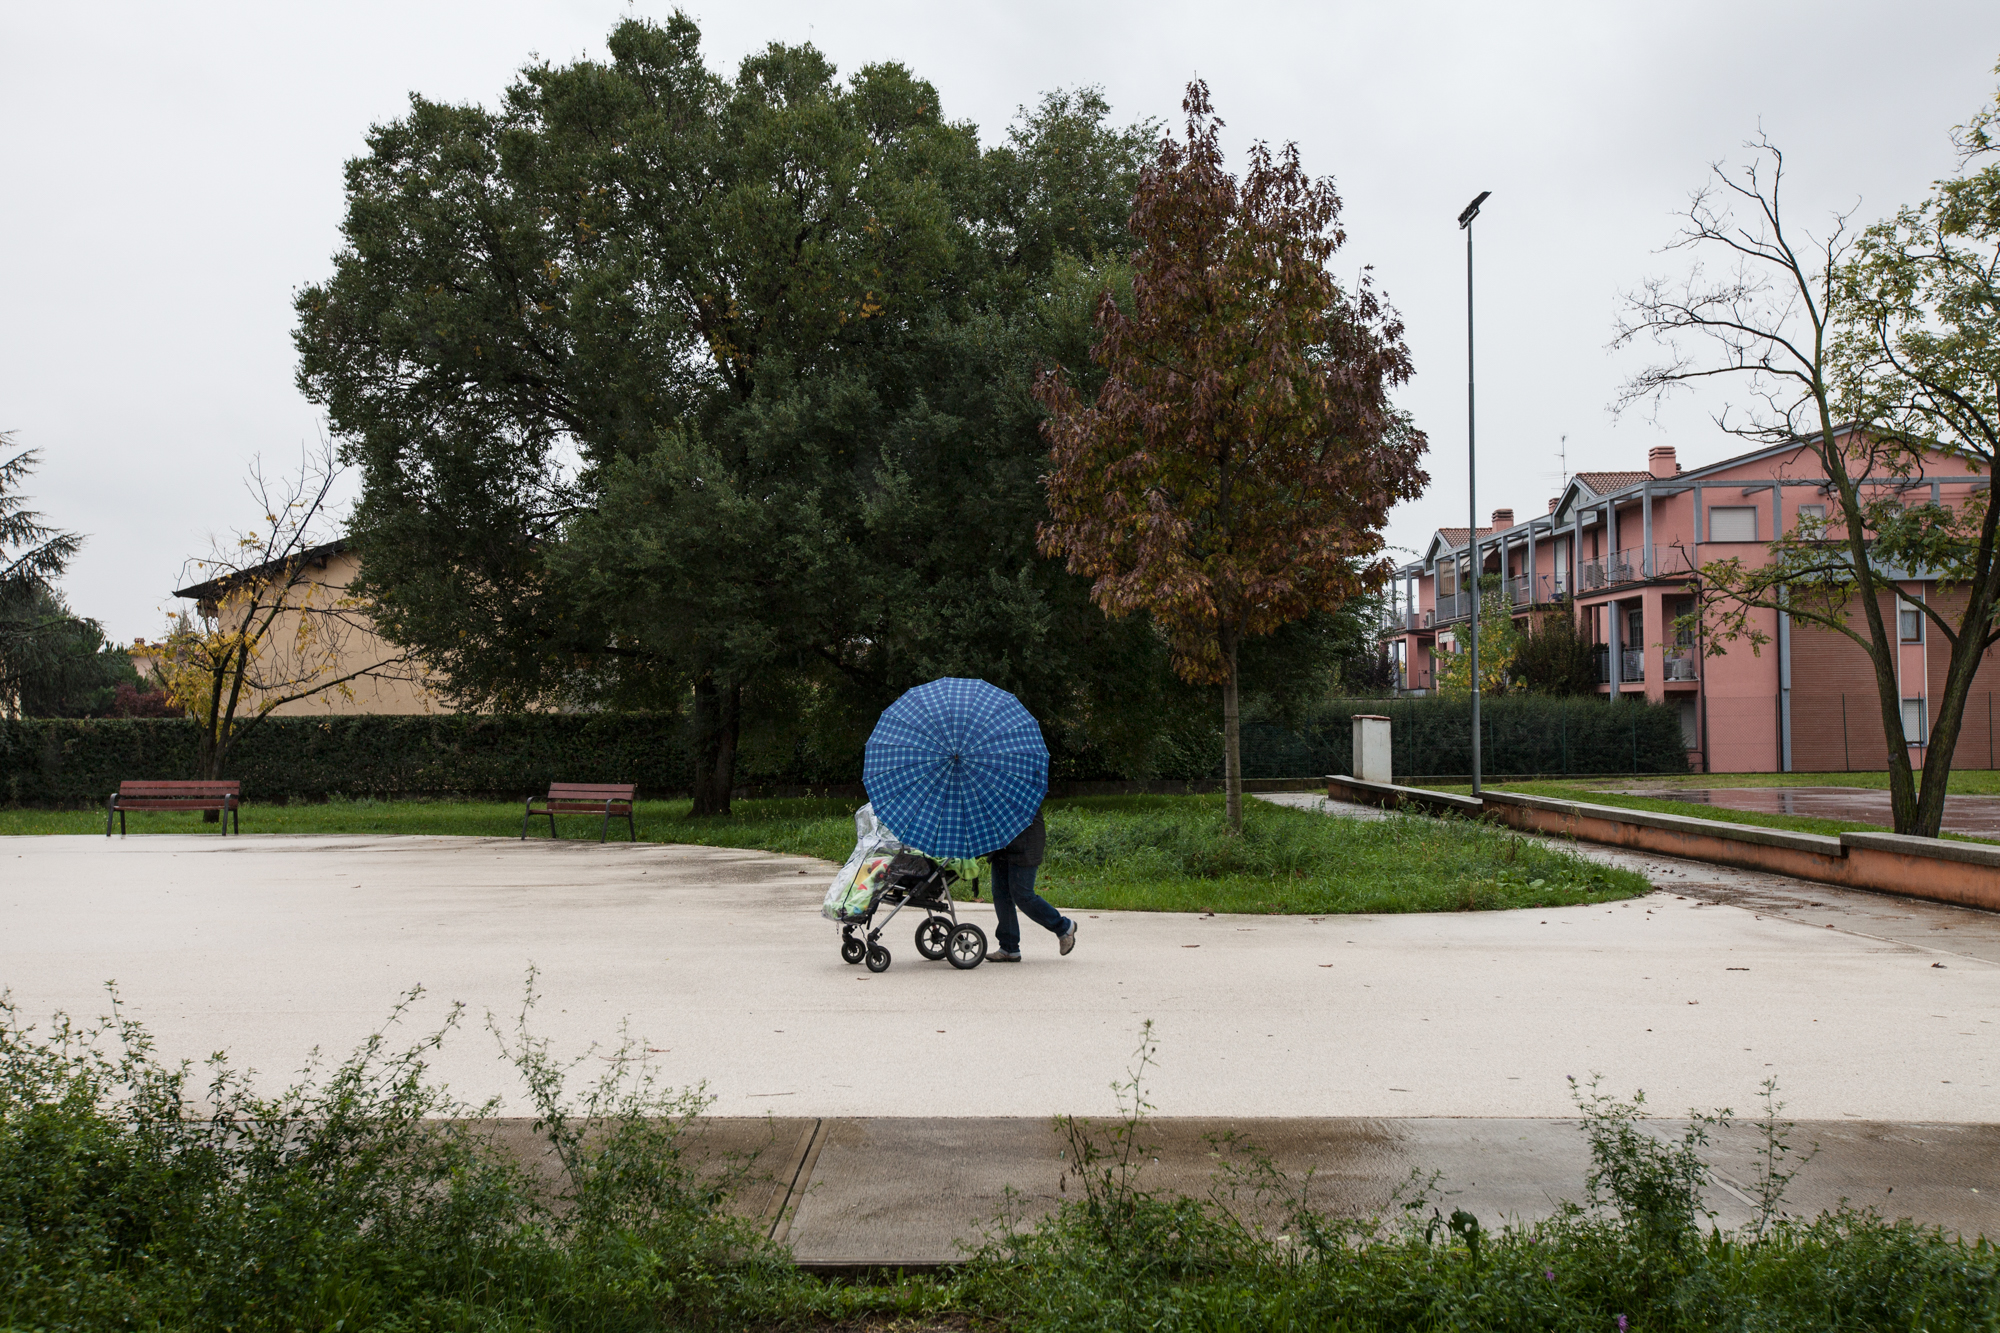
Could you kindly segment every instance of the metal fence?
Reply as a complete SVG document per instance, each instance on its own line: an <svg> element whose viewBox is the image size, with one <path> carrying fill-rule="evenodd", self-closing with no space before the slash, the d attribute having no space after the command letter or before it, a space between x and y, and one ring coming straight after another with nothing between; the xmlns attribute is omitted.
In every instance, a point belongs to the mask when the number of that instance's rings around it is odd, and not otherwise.
<svg viewBox="0 0 2000 1333"><path fill-rule="evenodd" d="M1790 711L1792 766L1797 771L1882 771L1888 767L1888 747L1880 699L1874 692L1822 694L1794 690ZM1953 769L2000 769L2000 702L1991 691L1968 695L1952 756ZM1925 739L1913 743L1921 756L1935 722L1936 701L1923 698Z"/></svg>
<svg viewBox="0 0 2000 1333"><path fill-rule="evenodd" d="M1628 698L1616 703L1594 696L1563 699L1529 695L1500 695L1482 700L1482 771L1491 774L1591 774L1686 772L1687 762L1677 708ZM1398 776L1450 776L1470 773L1471 706L1465 701L1429 697L1340 701L1326 706L1305 726L1295 729L1264 723L1243 724L1243 753L1245 777L1288 777L1351 772L1352 716L1357 713L1385 715L1391 718L1392 764Z"/></svg>
<svg viewBox="0 0 2000 1333"><path fill-rule="evenodd" d="M1585 592L1656 577L1672 577L1693 570L1683 548L1654 545L1628 548L1600 557L1582 561L1578 568L1578 586Z"/></svg>

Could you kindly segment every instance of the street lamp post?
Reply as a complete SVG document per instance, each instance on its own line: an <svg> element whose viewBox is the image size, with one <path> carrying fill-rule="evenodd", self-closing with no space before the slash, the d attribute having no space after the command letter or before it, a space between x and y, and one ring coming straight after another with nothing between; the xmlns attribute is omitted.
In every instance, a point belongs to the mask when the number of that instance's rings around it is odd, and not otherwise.
<svg viewBox="0 0 2000 1333"><path fill-rule="evenodd" d="M1473 222L1491 191L1483 191L1458 215L1458 224L1467 235L1468 441L1468 493L1469 497L1468 572L1471 588L1469 639L1471 696L1471 789L1475 796L1480 793L1482 784L1479 649L1479 625L1481 605L1481 569L1477 518L1474 386L1473 289Z"/></svg>

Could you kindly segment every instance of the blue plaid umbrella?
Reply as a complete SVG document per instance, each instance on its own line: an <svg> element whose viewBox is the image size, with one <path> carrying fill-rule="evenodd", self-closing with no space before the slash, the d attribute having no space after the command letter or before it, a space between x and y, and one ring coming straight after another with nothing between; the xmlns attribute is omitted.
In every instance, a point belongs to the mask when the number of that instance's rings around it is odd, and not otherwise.
<svg viewBox="0 0 2000 1333"><path fill-rule="evenodd" d="M1049 757L1038 724L1014 696L980 679L943 678L908 691L882 714L866 745L863 780L877 816L904 844L938 857L976 857L1005 846L1031 823L1046 792Z"/></svg>

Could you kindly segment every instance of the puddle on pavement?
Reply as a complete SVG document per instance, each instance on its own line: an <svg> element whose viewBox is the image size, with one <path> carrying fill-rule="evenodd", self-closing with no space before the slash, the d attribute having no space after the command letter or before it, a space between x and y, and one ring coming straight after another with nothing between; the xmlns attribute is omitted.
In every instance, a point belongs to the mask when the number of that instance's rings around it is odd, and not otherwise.
<svg viewBox="0 0 2000 1333"><path fill-rule="evenodd" d="M1673 788L1635 786L1604 790L1619 794L1708 805L1747 812L1793 815L1893 826L1890 796L1886 790L1832 786L1816 787ZM1945 831L1980 837L2000 837L2000 796L1967 796L1947 795L1942 827Z"/></svg>

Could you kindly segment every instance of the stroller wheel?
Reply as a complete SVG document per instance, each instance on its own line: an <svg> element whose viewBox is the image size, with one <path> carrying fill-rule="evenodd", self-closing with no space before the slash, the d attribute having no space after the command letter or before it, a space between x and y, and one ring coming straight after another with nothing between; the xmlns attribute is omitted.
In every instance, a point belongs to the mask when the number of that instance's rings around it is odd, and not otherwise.
<svg viewBox="0 0 2000 1333"><path fill-rule="evenodd" d="M924 958L935 961L945 957L951 930L950 922L946 919L933 916L928 918L918 926L915 935L916 948Z"/></svg>
<svg viewBox="0 0 2000 1333"><path fill-rule="evenodd" d="M866 966L870 972L879 973L886 971L891 963L891 953L879 944L869 948L866 955Z"/></svg>
<svg viewBox="0 0 2000 1333"><path fill-rule="evenodd" d="M953 967L963 970L975 968L984 960L987 950L987 939L982 929L972 922L959 925L950 935L947 944L947 956Z"/></svg>
<svg viewBox="0 0 2000 1333"><path fill-rule="evenodd" d="M851 965L861 963L867 952L867 945L859 936L844 932L840 947L840 954L844 962Z"/></svg>

